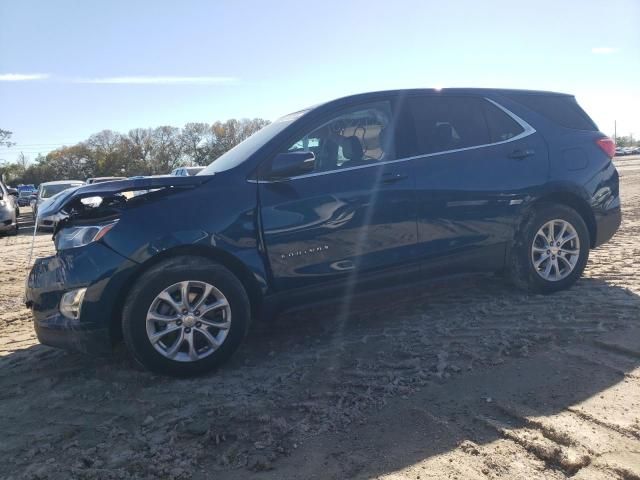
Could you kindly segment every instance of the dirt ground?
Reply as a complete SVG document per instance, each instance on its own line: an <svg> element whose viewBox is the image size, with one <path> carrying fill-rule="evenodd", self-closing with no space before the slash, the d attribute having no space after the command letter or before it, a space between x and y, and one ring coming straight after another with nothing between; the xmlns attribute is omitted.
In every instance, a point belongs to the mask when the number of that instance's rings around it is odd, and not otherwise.
<svg viewBox="0 0 640 480"><path fill-rule="evenodd" d="M583 279L571 290L550 296L532 296L517 292L496 275L455 278L436 284L406 286L354 300L280 315L274 327L256 326L233 360L213 375L178 381L135 369L123 350L108 358L94 358L41 346L35 338L29 313L22 304L28 247L32 238L26 230L17 237L0 237L0 478L33 479L279 479L283 478L486 479L640 479L640 157L615 160L622 176L624 224L612 242L593 252ZM50 235L41 234L35 240L37 256L52 253Z"/></svg>

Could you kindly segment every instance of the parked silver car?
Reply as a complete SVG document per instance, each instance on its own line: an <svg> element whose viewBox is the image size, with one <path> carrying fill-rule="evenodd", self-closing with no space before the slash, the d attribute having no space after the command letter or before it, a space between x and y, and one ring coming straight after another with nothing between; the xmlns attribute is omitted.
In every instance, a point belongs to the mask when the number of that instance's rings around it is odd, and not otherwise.
<svg viewBox="0 0 640 480"><path fill-rule="evenodd" d="M13 189L8 189L4 183L0 179L0 233L4 233L17 234L19 229L18 220L19 210L16 199L17 191Z"/></svg>

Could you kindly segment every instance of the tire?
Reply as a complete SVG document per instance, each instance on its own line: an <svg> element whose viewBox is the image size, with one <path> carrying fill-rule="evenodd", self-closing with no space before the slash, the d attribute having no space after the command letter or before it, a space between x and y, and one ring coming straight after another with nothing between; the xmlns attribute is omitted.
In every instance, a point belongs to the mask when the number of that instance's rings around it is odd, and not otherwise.
<svg viewBox="0 0 640 480"><path fill-rule="evenodd" d="M241 282L225 267L206 258L193 256L177 256L155 265L137 280L127 297L123 308L122 327L125 344L136 361L154 372L183 377L206 373L223 364L237 349L246 335L250 324L251 312L249 299ZM186 298L191 298L188 315L177 312L165 299L159 299L158 295L186 282L189 293ZM210 305L226 302L226 306L210 311L218 317L195 316L197 306L207 286L214 288L206 304L202 308L206 310ZM147 316L157 314L159 308L170 312L166 318L178 316L180 320L166 323L166 329L173 328L170 334L164 334L164 322L147 321ZM221 325L228 323L228 328L218 329L199 324L198 319L204 322L213 322ZM177 287L176 293L170 293L175 304L182 305L181 287ZM203 329L220 344L215 347L208 341ZM154 345L149 337L153 334L162 338ZM177 344L178 349L172 358L170 353ZM203 358L195 358L191 356L194 351L196 355L202 354ZM193 352L189 347L194 343ZM196 351L199 344L200 354ZM180 335L186 335L182 341Z"/></svg>
<svg viewBox="0 0 640 480"><path fill-rule="evenodd" d="M583 218L573 209L564 205L542 204L534 209L525 220L522 227L516 237L509 256L509 278L519 288L529 292L546 294L566 289L573 285L582 274L588 260L590 244L590 236ZM555 245L549 247L549 235L540 235L541 229L548 234L552 224L554 229L554 235L559 237L565 224L568 224L563 235L563 242L575 234L575 239L562 244L562 248L556 246L560 238L555 239ZM551 266L547 279L545 274L550 262ZM577 250L577 254L568 254Z"/></svg>

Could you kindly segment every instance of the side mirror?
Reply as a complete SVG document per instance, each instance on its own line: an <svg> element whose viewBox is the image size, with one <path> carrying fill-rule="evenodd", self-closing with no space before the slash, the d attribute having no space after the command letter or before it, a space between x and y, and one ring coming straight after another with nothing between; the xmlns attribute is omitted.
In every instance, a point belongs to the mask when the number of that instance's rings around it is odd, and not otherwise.
<svg viewBox="0 0 640 480"><path fill-rule="evenodd" d="M8 193L12 196L16 197L16 199L19 195L19 193L17 189L13 188L8 188Z"/></svg>
<svg viewBox="0 0 640 480"><path fill-rule="evenodd" d="M272 178L282 179L304 174L309 173L314 170L315 162L315 156L313 152L307 151L302 152L294 152L280 153L273 159L269 176Z"/></svg>

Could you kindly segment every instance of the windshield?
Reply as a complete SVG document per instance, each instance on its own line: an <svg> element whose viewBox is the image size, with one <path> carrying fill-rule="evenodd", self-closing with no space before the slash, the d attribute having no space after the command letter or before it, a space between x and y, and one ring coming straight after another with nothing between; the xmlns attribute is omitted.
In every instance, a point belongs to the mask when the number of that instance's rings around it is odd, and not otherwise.
<svg viewBox="0 0 640 480"><path fill-rule="evenodd" d="M43 198L49 198L69 188L79 186L83 184L79 183L67 183L69 184L64 184L42 185L42 191L40 197Z"/></svg>
<svg viewBox="0 0 640 480"><path fill-rule="evenodd" d="M22 198L31 196L33 193L32 191L26 190L22 190L21 192L20 190L19 197L21 197Z"/></svg>
<svg viewBox="0 0 640 480"><path fill-rule="evenodd" d="M210 175L231 169L239 165L292 123L307 112L308 110L298 112L287 115L266 126L215 160L197 175Z"/></svg>

